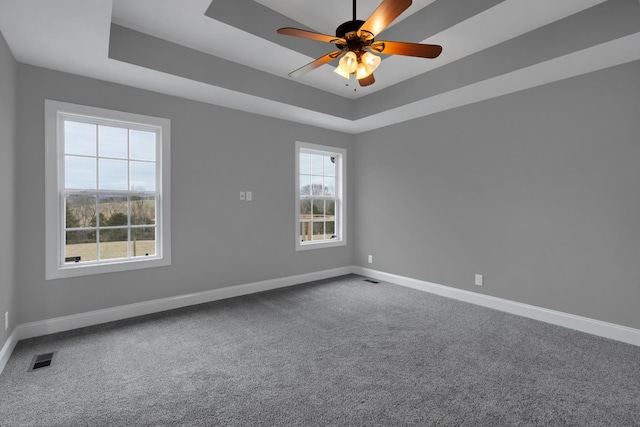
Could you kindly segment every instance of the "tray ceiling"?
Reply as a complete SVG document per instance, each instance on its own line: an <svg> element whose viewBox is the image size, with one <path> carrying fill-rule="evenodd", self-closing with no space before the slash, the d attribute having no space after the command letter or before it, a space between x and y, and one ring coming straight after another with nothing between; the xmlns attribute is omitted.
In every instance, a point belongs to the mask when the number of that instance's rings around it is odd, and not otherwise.
<svg viewBox="0 0 640 427"><path fill-rule="evenodd" d="M330 44L279 35L275 30L288 25L333 35L338 25L352 18L351 0L310 1L290 0L60 0L0 0L0 29L19 62L146 89L218 105L350 133L358 133L616 65L640 59L640 2L633 0L414 0L413 5L378 37L382 39L443 45L443 55L433 60L384 55L374 85L364 88L333 73L337 60L295 80L286 74L333 50ZM382 0L358 0L358 19L366 19Z"/></svg>

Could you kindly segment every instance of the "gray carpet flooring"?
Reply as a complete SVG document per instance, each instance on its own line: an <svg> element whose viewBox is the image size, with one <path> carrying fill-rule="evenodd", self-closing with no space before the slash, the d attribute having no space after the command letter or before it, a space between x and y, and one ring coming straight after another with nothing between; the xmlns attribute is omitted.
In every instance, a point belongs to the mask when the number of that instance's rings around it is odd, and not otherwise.
<svg viewBox="0 0 640 427"><path fill-rule="evenodd" d="M373 285L357 275L338 278L20 341L0 378L0 425L5 426L372 426L490 426L511 425L640 426L640 348L383 282ZM29 372L28 367L35 354L57 351L53 366Z"/></svg>

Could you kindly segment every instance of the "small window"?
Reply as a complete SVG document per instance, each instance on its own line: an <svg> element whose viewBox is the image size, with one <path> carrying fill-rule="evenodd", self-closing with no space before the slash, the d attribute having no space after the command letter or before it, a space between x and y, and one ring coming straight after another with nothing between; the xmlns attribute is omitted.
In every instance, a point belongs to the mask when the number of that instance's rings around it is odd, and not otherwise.
<svg viewBox="0 0 640 427"><path fill-rule="evenodd" d="M46 143L47 147L46 172L46 208L47 212L46 235L47 279L84 275L151 267L170 264L170 238L169 155L170 125L169 120L46 100Z"/></svg>
<svg viewBox="0 0 640 427"><path fill-rule="evenodd" d="M301 250L342 245L346 245L345 222L346 213L345 198L345 182L346 150L333 147L296 142L296 250Z"/></svg>

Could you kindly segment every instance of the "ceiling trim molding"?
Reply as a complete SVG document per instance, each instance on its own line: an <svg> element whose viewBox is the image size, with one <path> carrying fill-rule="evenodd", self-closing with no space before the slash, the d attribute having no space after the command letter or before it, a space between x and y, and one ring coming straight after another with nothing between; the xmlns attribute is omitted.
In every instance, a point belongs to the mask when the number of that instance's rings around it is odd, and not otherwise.
<svg viewBox="0 0 640 427"><path fill-rule="evenodd" d="M233 91L313 111L347 119L353 119L353 105L351 100L296 82L290 79L285 79L230 61L217 57L114 24L112 24L109 41L109 58L115 60L199 82L224 88Z"/></svg>
<svg viewBox="0 0 640 427"><path fill-rule="evenodd" d="M238 21L236 28L205 15L205 11L216 5L243 5L275 19L282 15L264 9L266 4L310 25L331 21L338 14L338 0L329 11L323 2L298 6L294 0L218 0L212 4L210 0L60 0L29 0L29 2L0 1L0 30L18 62L299 123L355 134L632 61L640 59L640 3L636 0L475 0L470 7L469 0L415 0L415 10L384 31L383 37L404 40L403 34L428 38L420 42L441 44L446 47L441 56L431 61L393 55L376 73L377 84L363 88L349 86L326 65L300 79L289 79L286 74L300 61L304 65L305 55L248 32L244 23ZM261 29L275 38L277 25L270 24ZM368 8L379 4L379 0L361 0Z"/></svg>
<svg viewBox="0 0 640 427"><path fill-rule="evenodd" d="M356 134L437 113L532 88L624 64L640 60L640 32L591 47L505 74L482 81L425 99L408 104L354 121L349 132ZM398 115L403 119L397 120Z"/></svg>
<svg viewBox="0 0 640 427"><path fill-rule="evenodd" d="M605 2L483 50L464 57L455 61L355 100L355 120L377 114L469 85L528 67L543 62L626 36L640 31L640 10L634 2L620 1L615 4ZM593 61L600 64L599 55L594 55ZM544 46L544 49L536 49L535 46Z"/></svg>

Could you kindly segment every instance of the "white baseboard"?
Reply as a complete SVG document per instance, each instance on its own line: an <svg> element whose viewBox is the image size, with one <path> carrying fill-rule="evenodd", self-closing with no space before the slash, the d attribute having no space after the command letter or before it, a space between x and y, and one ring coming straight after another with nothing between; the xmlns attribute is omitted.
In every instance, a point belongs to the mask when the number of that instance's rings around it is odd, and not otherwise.
<svg viewBox="0 0 640 427"><path fill-rule="evenodd" d="M339 268L216 289L184 295L148 301L17 325L0 351L0 374L19 340L115 321L148 314L275 289L350 274L358 274L395 284L483 306L619 341L640 346L640 330L508 300L397 275L357 266L348 266Z"/></svg>
<svg viewBox="0 0 640 427"><path fill-rule="evenodd" d="M352 272L361 275L403 286L467 302L525 317L580 331L607 338L635 345L640 346L640 330L620 325L610 323L526 304L446 286L388 273L366 268L354 266Z"/></svg>
<svg viewBox="0 0 640 427"><path fill-rule="evenodd" d="M139 316L204 303L260 292L339 276L352 273L351 266L334 269L245 284L216 289L195 293L131 304L55 318L22 324L16 327L16 336L18 340L50 334Z"/></svg>
<svg viewBox="0 0 640 427"><path fill-rule="evenodd" d="M0 351L0 372L1 374L8 361L18 341L19 341L15 327Z"/></svg>

